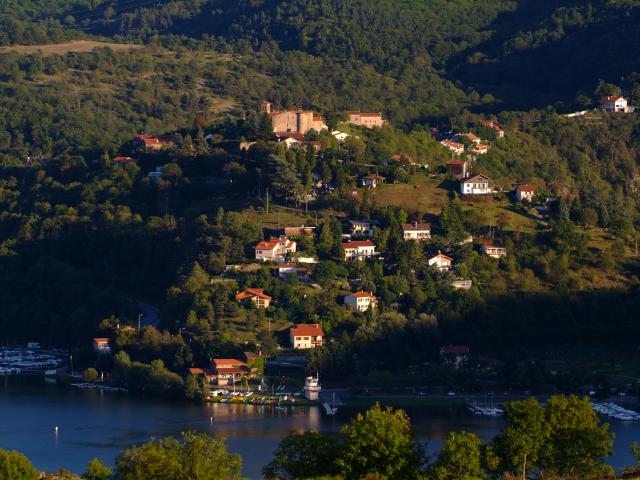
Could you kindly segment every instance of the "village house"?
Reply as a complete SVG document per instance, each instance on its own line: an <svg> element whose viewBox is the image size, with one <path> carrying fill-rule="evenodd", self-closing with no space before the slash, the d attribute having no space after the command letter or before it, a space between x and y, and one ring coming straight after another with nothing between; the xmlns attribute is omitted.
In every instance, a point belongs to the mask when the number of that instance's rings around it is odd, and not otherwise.
<svg viewBox="0 0 640 480"><path fill-rule="evenodd" d="M457 179L461 179L467 176L468 162L465 160L451 160L447 162L447 169L450 174L454 175Z"/></svg>
<svg viewBox="0 0 640 480"><path fill-rule="evenodd" d="M308 151L309 148L313 148L317 153L318 152L322 149L320 140L309 140L311 141L306 141L302 142L302 147L306 150L304 151Z"/></svg>
<svg viewBox="0 0 640 480"><path fill-rule="evenodd" d="M440 351L440 355L444 363L452 365L456 368L460 368L467 360L470 351L467 346L458 346L450 345L441 347Z"/></svg>
<svg viewBox="0 0 640 480"><path fill-rule="evenodd" d="M213 365L214 382L219 386L224 386L235 385L241 382L244 378L248 378L248 368L245 362L234 359L213 359Z"/></svg>
<svg viewBox="0 0 640 480"><path fill-rule="evenodd" d="M428 259L428 266L433 267L441 271L447 271L451 269L453 263L453 259L445 255L438 251L438 254Z"/></svg>
<svg viewBox="0 0 640 480"><path fill-rule="evenodd" d="M341 244L344 252L344 261L352 261L354 260L361 261L374 257L378 254L375 251L376 247L374 243L368 240L362 241L352 241Z"/></svg>
<svg viewBox="0 0 640 480"><path fill-rule="evenodd" d="M458 143L448 139L446 139L440 142L440 143L452 152L457 155L461 155L464 151L464 144Z"/></svg>
<svg viewBox="0 0 640 480"><path fill-rule="evenodd" d="M172 147L175 145L175 140L170 136L159 137L155 135L145 134L137 134L132 141L132 145L136 148L142 149L147 153L156 153Z"/></svg>
<svg viewBox="0 0 640 480"><path fill-rule="evenodd" d="M373 174L362 177L361 184L364 187L375 189L378 185L384 183L386 178L377 174Z"/></svg>
<svg viewBox="0 0 640 480"><path fill-rule="evenodd" d="M252 303L258 308L269 308L272 298L264 293L264 289L260 288L248 288L241 292L238 292L235 297L236 301L242 303L247 304Z"/></svg>
<svg viewBox="0 0 640 480"><path fill-rule="evenodd" d="M359 126L363 126L367 128L382 127L385 123L382 116L382 112L367 112L351 111L347 112L348 118L348 123L354 125Z"/></svg>
<svg viewBox="0 0 640 480"><path fill-rule="evenodd" d="M485 144L481 143L479 143L474 145L474 146L471 150L472 153L478 155L485 155L487 154L489 150L489 146Z"/></svg>
<svg viewBox="0 0 640 480"><path fill-rule="evenodd" d="M272 110L272 104L267 101L263 101L261 107L261 111L269 116L273 125L273 131L278 135L283 135L289 133L297 133L303 135L312 130L319 132L327 129L322 117L316 115L311 111L296 110L280 111Z"/></svg>
<svg viewBox="0 0 640 480"><path fill-rule="evenodd" d="M372 309L377 307L378 299L370 292L356 292L358 293L353 293L344 297L344 304L351 307L354 311L361 312L365 312L370 308Z"/></svg>
<svg viewBox="0 0 640 480"><path fill-rule="evenodd" d="M504 138L505 134L503 127L498 123L494 121L490 120L483 120L482 123L484 126L494 131L497 137L497 138L501 139Z"/></svg>
<svg viewBox="0 0 640 480"><path fill-rule="evenodd" d="M98 353L111 353L111 349L109 343L109 339L107 338L94 338L93 341L93 349Z"/></svg>
<svg viewBox="0 0 640 480"><path fill-rule="evenodd" d="M600 98L600 109L605 112L630 113L634 111L634 108L629 106L627 99L622 96L604 96Z"/></svg>
<svg viewBox="0 0 640 480"><path fill-rule="evenodd" d="M427 240L431 238L430 225L426 223L422 223L414 222L415 223L405 224L402 225L403 233L403 238L406 240Z"/></svg>
<svg viewBox="0 0 640 480"><path fill-rule="evenodd" d="M471 132L466 132L468 133L462 134L461 138L463 138L467 140L476 145L481 143L482 141L480 137Z"/></svg>
<svg viewBox="0 0 640 480"><path fill-rule="evenodd" d="M298 278L306 278L308 274L308 269L306 268L299 267L294 263L282 263L277 266L278 277L282 280L284 280L291 276L295 275Z"/></svg>
<svg viewBox="0 0 640 480"><path fill-rule="evenodd" d="M287 133L285 134L281 134L277 136L278 142L284 144L287 150L291 148L292 146L297 145L301 145L304 140L304 135L297 133Z"/></svg>
<svg viewBox="0 0 640 480"><path fill-rule="evenodd" d="M255 258L258 260L279 262L284 261L287 254L296 252L297 246L296 242L285 237L278 238L273 238L268 241L260 241L255 248Z"/></svg>
<svg viewBox="0 0 640 480"><path fill-rule="evenodd" d="M379 222L376 220L349 220L350 228L350 232L352 236L372 236L374 232L374 228L379 227Z"/></svg>
<svg viewBox="0 0 640 480"><path fill-rule="evenodd" d="M520 202L525 201L532 202L534 197L535 191L535 187L531 185L518 185L515 191L515 195L516 201Z"/></svg>
<svg viewBox="0 0 640 480"><path fill-rule="evenodd" d="M474 174L460 180L460 193L463 195L480 195L492 193L491 185L492 181L490 177L480 174Z"/></svg>
<svg viewBox="0 0 640 480"><path fill-rule="evenodd" d="M480 245L480 252L485 255L489 256L493 258L499 258L503 257L507 255L507 249L504 247L498 246L491 243L484 243Z"/></svg>
<svg viewBox="0 0 640 480"><path fill-rule="evenodd" d="M323 330L319 324L300 324L291 328L289 333L291 345L295 349L309 349L323 346L324 333Z"/></svg>

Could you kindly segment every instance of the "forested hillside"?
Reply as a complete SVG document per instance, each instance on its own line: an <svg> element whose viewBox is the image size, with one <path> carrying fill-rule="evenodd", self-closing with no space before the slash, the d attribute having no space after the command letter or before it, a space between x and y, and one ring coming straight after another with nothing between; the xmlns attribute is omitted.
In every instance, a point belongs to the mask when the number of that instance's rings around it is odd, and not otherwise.
<svg viewBox="0 0 640 480"><path fill-rule="evenodd" d="M587 3L579 1L492 0L455 2L448 1L284 0L251 1L247 0L133 1L3 2L0 18L3 23L0 44L45 42L84 34L103 35L119 40L195 46L192 40L205 41L200 45L243 56L240 63L274 82L267 86L280 92L277 100L290 105L304 103L329 110L358 102L362 108L383 109L396 121L413 121L440 115L449 115L464 107L489 110L540 107L556 104L565 109L587 105L599 79L635 88L639 68L635 56L629 53L638 49L638 2L601 0ZM314 85L312 96L299 85ZM387 92L381 99L374 90Z"/></svg>
<svg viewBox="0 0 640 480"><path fill-rule="evenodd" d="M640 193L640 125L637 115L594 112L570 119L561 113L594 107L600 95L625 93L633 106L640 103L638 44L640 1L436 0L281 0L61 1L0 2L0 328L13 339L28 340L34 333L46 344L87 345L93 335L114 336L114 345L147 362L162 357L169 369L183 373L192 360L234 354L246 342L261 343L267 353L276 350L271 330L306 321L321 322L332 339L331 346L310 356L310 366L338 376L358 354L363 374L433 361L440 342L466 342L479 349L509 350L520 341L534 349L549 344L635 344L639 276L636 250ZM301 251L320 261L311 273L315 286L274 275L268 266L254 263L255 243L301 223L318 227L312 239L299 239ZM488 150L473 161L473 169L493 178L495 195L461 202L457 183L445 165L452 155L438 140L475 131ZM279 108L309 108L347 136L341 142L329 132L305 132L303 148L288 149L275 138L270 118L256 111L264 98ZM379 223L372 236L385 262L346 263L340 245L348 219L371 219ZM162 307L161 327L172 333L124 336L114 325L133 324L139 300ZM343 296L356 288L374 292L380 298L380 316L352 312L341 305ZM234 292L247 287L265 288L275 303L266 312L234 302ZM345 123L345 110L381 111L389 124L369 130ZM402 240L402 223L431 222L434 240L416 246ZM505 243L510 255L500 261L483 256L463 241L469 237ZM535 205L548 216L516 203L509 191L522 182L536 185ZM455 271L444 273L428 268L425 260L439 250L455 258ZM140 132L161 136L170 146L154 153L131 141ZM80 52L72 38L119 44ZM362 178L375 173L387 179L378 189L363 189ZM454 290L450 283L459 277L474 283L467 291ZM30 51L15 52L15 43L37 45ZM56 49L40 53L37 44L56 43ZM504 139L485 122L499 123Z"/></svg>

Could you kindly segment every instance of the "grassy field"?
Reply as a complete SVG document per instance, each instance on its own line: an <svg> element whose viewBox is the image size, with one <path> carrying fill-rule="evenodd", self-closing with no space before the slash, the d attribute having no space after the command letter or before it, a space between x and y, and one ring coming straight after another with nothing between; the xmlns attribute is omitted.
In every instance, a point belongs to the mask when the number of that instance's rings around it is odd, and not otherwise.
<svg viewBox="0 0 640 480"><path fill-rule="evenodd" d="M142 48L142 45L128 44L119 44L102 42L87 40L76 40L67 42L54 44L30 45L16 45L0 47L0 53L5 53L10 51L14 51L23 54L31 54L39 52L45 56L56 55L63 55L72 52L90 52L94 49L100 47L108 47L116 51L127 51Z"/></svg>
<svg viewBox="0 0 640 480"><path fill-rule="evenodd" d="M444 176L433 177L423 174L416 174L410 178L409 184L390 184L381 186L374 191L373 195L378 206L393 206L402 208L409 212L417 212L418 214L439 215L450 198L450 190L443 184ZM496 201L491 195L472 202L463 200L463 209L468 210L475 210L486 218L489 223L494 224L499 215L504 215L507 222L507 229L527 233L534 233L536 229L536 221L515 210L508 200Z"/></svg>
<svg viewBox="0 0 640 480"><path fill-rule="evenodd" d="M243 211L247 218L257 222L264 228L277 230L287 226L297 226L306 225L311 226L315 225L315 214L311 212L306 214L295 210L278 207L271 207L269 214L262 210L247 209Z"/></svg>

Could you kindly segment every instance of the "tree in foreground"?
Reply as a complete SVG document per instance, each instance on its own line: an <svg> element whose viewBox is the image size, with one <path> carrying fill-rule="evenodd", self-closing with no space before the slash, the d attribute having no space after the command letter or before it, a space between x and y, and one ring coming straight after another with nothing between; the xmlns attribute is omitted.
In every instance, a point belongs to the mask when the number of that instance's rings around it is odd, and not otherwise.
<svg viewBox="0 0 640 480"><path fill-rule="evenodd" d="M85 472L81 477L82 480L109 480L112 474L112 470L106 466L99 460L94 458L88 464L87 468Z"/></svg>
<svg viewBox="0 0 640 480"><path fill-rule="evenodd" d="M377 405L367 411L364 415L360 414L349 424L344 427L341 432L343 439L342 454L335 460L340 472L346 479L359 479L369 476L377 476L390 479L402 478L408 480L417 477L422 461L422 455L414 438L410 420L406 413L401 410L394 410L388 407L384 409Z"/></svg>
<svg viewBox="0 0 640 480"><path fill-rule="evenodd" d="M482 454L480 440L475 434L464 432L458 433L454 432L449 434L438 456L436 463L430 470L430 474L428 478L435 480L481 480L487 477L482 468Z"/></svg>
<svg viewBox="0 0 640 480"><path fill-rule="evenodd" d="M139 446L127 449L116 459L115 480L241 480L241 459L239 455L229 453L222 439L199 433L188 432L182 434L182 442L172 437L161 440L155 440Z"/></svg>
<svg viewBox="0 0 640 480"><path fill-rule="evenodd" d="M15 451L7 451L0 449L0 479L5 480L37 480L39 477L39 472L35 469L25 455Z"/></svg>
<svg viewBox="0 0 640 480"><path fill-rule="evenodd" d="M554 396L549 399L545 408L546 418L551 434L542 451L540 461L541 470L555 473L561 476L575 477L583 480L605 478L613 474L613 468L604 462L606 457L612 454L613 434L609 432L608 425L601 423L588 398L579 398L575 396Z"/></svg>
<svg viewBox="0 0 640 480"><path fill-rule="evenodd" d="M293 480L308 478L312 475L325 476L335 475L339 472L335 462L340 450L340 443L338 438L314 432L298 433L294 432L282 440L275 452L273 460L264 468L263 473L265 477L270 479Z"/></svg>

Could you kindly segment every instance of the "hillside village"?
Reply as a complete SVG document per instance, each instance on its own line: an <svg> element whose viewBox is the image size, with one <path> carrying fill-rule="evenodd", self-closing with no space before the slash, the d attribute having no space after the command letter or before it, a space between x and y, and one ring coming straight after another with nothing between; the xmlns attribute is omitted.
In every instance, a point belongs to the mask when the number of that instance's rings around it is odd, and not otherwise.
<svg viewBox="0 0 640 480"><path fill-rule="evenodd" d="M477 117L462 131L432 128L423 141L431 146L430 160L417 162L406 152L400 151L371 163L358 159L358 149L371 149L367 139L393 128L379 112L345 112L329 127L323 117L310 110L277 110L265 100L254 120L260 134L221 144L217 132L200 132L191 144L178 134L159 136L139 134L112 161L118 165L157 165L147 172L148 181L158 188L171 188L182 174L177 163L158 164L154 159L196 156L203 150L221 149L243 159L246 166L234 165L236 172L268 157L268 163L257 169L272 169L271 189L260 190L259 216L273 216L276 209L279 225L266 228L239 218L238 228L258 229L236 247L236 253L224 255L224 266L212 268L196 263L187 277L196 276L205 297L215 296L221 315L235 324L233 336L247 339L246 346L223 350L237 353L237 357L207 357L188 366L186 381L204 383L210 392L264 385L265 366L283 361L335 378L339 370L406 368L417 360L433 376L432 363L459 370L468 358L470 335L458 330L444 335L435 318L447 318L465 303L505 290L538 290L567 276L567 282L584 282L579 271L571 275L568 262L578 265L585 250L554 259L548 247L531 244L534 235L553 235L556 242L583 242L578 232L557 230L567 212L566 199L554 196L548 184L554 179L522 178L508 184L488 176L485 159L509 139L509 133L497 120ZM360 367L346 366L336 352L381 320L411 322L405 327L431 330L419 349L391 367L360 351ZM422 211L409 207L391 207L396 187L410 186L414 179L423 179L426 193L442 191L443 198L438 211ZM540 273L527 259L532 247L550 258L549 273ZM231 176L208 176L205 181L212 188L230 189L243 179ZM220 208L209 228L226 230L227 214ZM104 331L116 345L126 346L128 340L117 329ZM193 324L186 327L183 336L193 335L202 307L192 307ZM480 363L477 380L495 370L493 360ZM376 203L379 194L391 199L389 204ZM467 352L450 361L448 351ZM300 223L279 221L281 216L300 219ZM431 303L430 314L415 314ZM209 225L213 211L201 220ZM448 379L449 388L460 380Z"/></svg>

